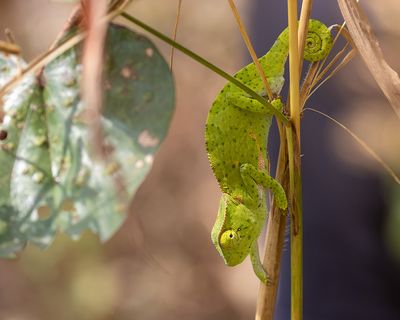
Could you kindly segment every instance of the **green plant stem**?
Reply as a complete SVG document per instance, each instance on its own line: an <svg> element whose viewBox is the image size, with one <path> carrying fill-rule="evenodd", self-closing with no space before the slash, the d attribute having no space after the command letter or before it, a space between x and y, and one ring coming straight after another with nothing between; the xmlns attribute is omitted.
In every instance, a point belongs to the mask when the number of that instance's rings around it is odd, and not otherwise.
<svg viewBox="0 0 400 320"><path fill-rule="evenodd" d="M298 140L293 138L294 128L286 127L286 139L288 148L289 180L289 201L291 204L291 300L292 320L302 320L302 275L303 271L302 236L302 199L300 158L300 154L294 143Z"/></svg>
<svg viewBox="0 0 400 320"><path fill-rule="evenodd" d="M291 309L292 313L292 320L301 320L303 317L303 242L302 209L302 183L300 167L296 165L299 161L295 161L295 167L294 169L295 175L294 179L295 185L294 196L292 204L292 212L291 219L292 217L291 229L291 277L292 305Z"/></svg>
<svg viewBox="0 0 400 320"><path fill-rule="evenodd" d="M261 103L268 108L270 112L274 115L283 123L287 126L289 124L289 120L280 111L275 108L262 97L242 83L221 69L206 60L192 51L176 42L167 36L156 30L132 16L125 12L121 12L121 16L145 30L158 38L163 41L174 47L193 59L218 74L244 91L248 94L253 98Z"/></svg>
<svg viewBox="0 0 400 320"><path fill-rule="evenodd" d="M289 199L291 200L291 297L291 320L302 320L303 316L303 289L302 266L303 261L302 232L302 200L301 177L300 140L300 73L299 75L300 66L298 36L297 0L288 0L288 15L289 37L289 63L290 85L290 115L294 126L290 129L291 133L287 136L289 149L289 153L293 152L292 160L293 164L290 179Z"/></svg>

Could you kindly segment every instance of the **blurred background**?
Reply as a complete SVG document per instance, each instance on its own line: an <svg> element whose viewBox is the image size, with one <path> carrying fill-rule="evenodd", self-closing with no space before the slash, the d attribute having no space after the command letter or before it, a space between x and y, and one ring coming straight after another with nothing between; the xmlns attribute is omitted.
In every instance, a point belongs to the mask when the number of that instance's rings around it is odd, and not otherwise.
<svg viewBox="0 0 400 320"><path fill-rule="evenodd" d="M110 241L101 245L96 237L87 232L78 243L61 235L46 252L30 246L16 260L0 261L0 320L129 319L253 319L259 284L248 261L235 268L226 267L211 244L210 233L217 211L220 192L209 167L204 145L204 125L209 107L225 81L179 52L175 52L176 111L167 137L156 158L151 172L133 199L129 216L123 226ZM304 176L305 254L305 319L400 319L400 300L394 293L399 291L400 235L400 206L394 200L399 192L378 166L341 130L316 114L306 113L304 120L303 172ZM360 59L356 59L318 92L309 106L332 114L366 140L372 148L394 166L399 163L399 123ZM227 2L211 0L196 1L184 0L177 40L230 73L234 73L249 60ZM61 28L74 5L65 1L33 0L1 0L0 5L0 29L11 28L18 43L22 46L24 59L30 60L48 48ZM286 24L286 6L280 1L237 0L241 14L252 35L258 54L265 53ZM397 0L381 2L363 2L390 64L395 70L399 70L400 28L396 23L400 12ZM130 6L128 12L168 35L173 32L178 0L136 0ZM343 23L335 1L315 1L314 16L329 24ZM288 320L288 250L285 249L277 319ZM168 61L171 48L154 40ZM370 306L375 311L364 317Z"/></svg>

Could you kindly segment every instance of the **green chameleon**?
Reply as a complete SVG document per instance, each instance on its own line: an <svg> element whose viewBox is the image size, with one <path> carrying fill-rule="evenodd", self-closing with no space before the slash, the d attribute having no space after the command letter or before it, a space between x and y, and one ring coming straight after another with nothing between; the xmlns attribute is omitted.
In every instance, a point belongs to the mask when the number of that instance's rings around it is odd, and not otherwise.
<svg viewBox="0 0 400 320"><path fill-rule="evenodd" d="M254 272L263 283L267 283L269 278L262 265L258 251L258 239L267 217L266 202L267 198L265 188L269 188L272 192L277 206L284 210L288 207L285 192L281 185L269 175L268 169L266 144L272 119L272 115L265 106L231 83L227 83L218 95L209 112L206 124L205 140L210 164L223 193L220 203L217 218L211 233L212 242L228 266L234 266L240 263L250 254ZM268 53L259 59L261 65L274 94L278 95L284 83L284 68L288 54L288 29L286 28L280 35ZM323 59L329 52L332 46L332 40L330 32L326 26L317 20L310 20L304 55L304 59L311 61L317 61ZM266 96L263 84L254 64L249 64L233 76L258 94ZM270 103L281 111L283 106L281 99L277 98Z"/></svg>

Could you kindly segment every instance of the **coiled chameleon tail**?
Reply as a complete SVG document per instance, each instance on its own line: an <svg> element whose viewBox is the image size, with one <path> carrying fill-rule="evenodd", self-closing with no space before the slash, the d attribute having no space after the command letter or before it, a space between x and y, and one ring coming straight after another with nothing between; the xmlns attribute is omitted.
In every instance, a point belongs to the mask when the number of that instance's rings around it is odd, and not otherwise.
<svg viewBox="0 0 400 320"><path fill-rule="evenodd" d="M315 62L324 59L328 55L331 50L332 46L332 37L330 31L325 24L321 23L320 21L311 19L309 22L308 33L305 41L304 54L304 60Z"/></svg>

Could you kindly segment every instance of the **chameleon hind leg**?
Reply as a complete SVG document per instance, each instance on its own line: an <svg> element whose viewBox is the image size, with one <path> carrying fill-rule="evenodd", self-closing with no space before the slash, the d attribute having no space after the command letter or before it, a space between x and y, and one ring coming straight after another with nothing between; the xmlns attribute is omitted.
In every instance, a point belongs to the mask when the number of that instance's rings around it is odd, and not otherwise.
<svg viewBox="0 0 400 320"><path fill-rule="evenodd" d="M243 164L240 168L240 173L250 195L257 197L258 193L258 185L260 185L271 190L274 196L277 206L281 209L287 209L287 200L285 192L281 184L269 175L268 171L264 170L259 170L251 164Z"/></svg>

